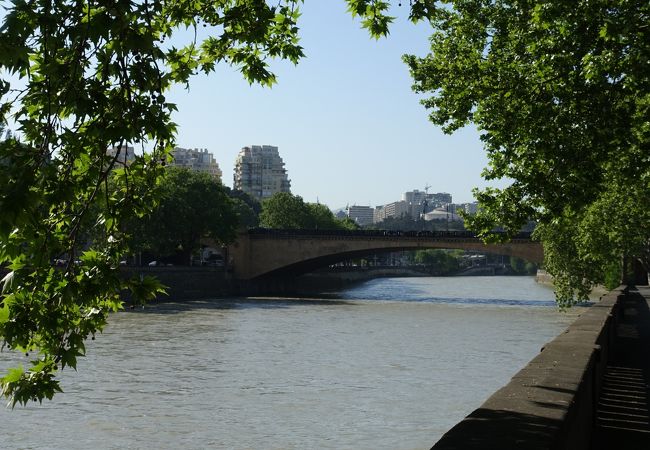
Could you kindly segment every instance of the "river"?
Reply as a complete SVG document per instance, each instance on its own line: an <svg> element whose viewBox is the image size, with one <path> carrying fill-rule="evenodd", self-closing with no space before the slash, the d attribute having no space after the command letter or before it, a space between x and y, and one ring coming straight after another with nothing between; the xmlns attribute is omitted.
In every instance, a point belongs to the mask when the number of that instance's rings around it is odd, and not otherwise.
<svg viewBox="0 0 650 450"><path fill-rule="evenodd" d="M552 290L535 283L532 277L379 278L342 292L337 300L279 299L225 299L197 302L152 304L143 309L114 314L103 334L87 344L88 356L78 361L78 372L67 370L61 376L64 392L41 404L0 410L1 436L0 448L31 449L361 449L427 449L448 429L474 409L538 353L542 345L564 330L580 310L562 313L554 306ZM6 351L0 354L0 370L20 361L20 357Z"/></svg>

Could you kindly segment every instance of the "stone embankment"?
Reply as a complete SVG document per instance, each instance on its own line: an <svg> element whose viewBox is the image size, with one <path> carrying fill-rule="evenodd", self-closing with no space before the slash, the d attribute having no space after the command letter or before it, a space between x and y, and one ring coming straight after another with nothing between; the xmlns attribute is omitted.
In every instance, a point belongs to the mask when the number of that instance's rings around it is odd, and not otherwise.
<svg viewBox="0 0 650 450"><path fill-rule="evenodd" d="M158 267L137 267L127 266L120 269L124 277L156 276L163 285L168 287L168 295L160 296L159 300L181 301L234 296L259 295L315 295L343 289L352 285L373 279L385 277L425 277L433 275L418 267L344 267L325 270L297 277L271 277L252 280L234 280L231 275L221 267L188 267L180 266ZM478 272L473 275L489 275L484 272Z"/></svg>
<svg viewBox="0 0 650 450"><path fill-rule="evenodd" d="M222 267L186 267L182 266L164 267L135 267L127 266L120 268L121 275L126 278L149 276L154 276L164 285L168 288L167 295L160 296L159 300L177 301L182 300L196 300L210 298L230 296L237 292L237 286L227 275Z"/></svg>
<svg viewBox="0 0 650 450"><path fill-rule="evenodd" d="M547 344L531 362L514 376L508 384L496 392L482 405L449 431L433 446L431 450L470 449L556 449L577 450L590 448L595 428L600 395L617 334L617 325L621 320L621 305L627 297L627 291L622 287L609 293L579 316L566 331Z"/></svg>

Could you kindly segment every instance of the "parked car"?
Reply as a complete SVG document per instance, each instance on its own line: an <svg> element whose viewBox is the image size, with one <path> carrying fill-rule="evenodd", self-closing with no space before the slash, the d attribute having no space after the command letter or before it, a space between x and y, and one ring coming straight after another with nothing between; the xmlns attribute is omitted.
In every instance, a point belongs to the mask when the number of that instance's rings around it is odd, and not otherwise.
<svg viewBox="0 0 650 450"><path fill-rule="evenodd" d="M203 265L206 266L220 267L224 266L224 259L222 255L218 254L211 254L207 259L203 261Z"/></svg>

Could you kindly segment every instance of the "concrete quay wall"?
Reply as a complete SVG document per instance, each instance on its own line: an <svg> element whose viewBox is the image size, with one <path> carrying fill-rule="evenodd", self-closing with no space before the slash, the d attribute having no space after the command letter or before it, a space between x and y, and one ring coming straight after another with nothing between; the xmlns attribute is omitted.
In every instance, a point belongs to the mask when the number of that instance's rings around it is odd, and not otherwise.
<svg viewBox="0 0 650 450"><path fill-rule="evenodd" d="M482 405L450 430L433 446L432 450L471 449L530 449L577 450L589 448L595 417L596 408L604 374L613 340L618 310L618 301L625 296L625 289L621 287L603 296L600 301L581 314L565 331L543 347L540 353L515 375L507 385L497 391Z"/></svg>
<svg viewBox="0 0 650 450"><path fill-rule="evenodd" d="M255 280L236 280L220 267L185 267L181 266L161 267L131 267L127 266L120 269L122 276L127 278L145 276L154 276L164 285L168 288L167 295L159 296L158 301L172 301L193 300L234 296L261 295L295 295L324 292L341 289L356 283L379 277L402 276L423 276L427 274L405 269L393 269L345 271L334 273L323 273L309 274L298 277L279 277L263 278Z"/></svg>
<svg viewBox="0 0 650 450"><path fill-rule="evenodd" d="M237 291L237 286L227 275L223 268L207 267L186 267L182 266L164 267L128 267L120 267L121 276L128 278L144 276L152 276L157 278L163 285L167 286L167 295L160 295L157 300L164 301L195 300L235 295Z"/></svg>

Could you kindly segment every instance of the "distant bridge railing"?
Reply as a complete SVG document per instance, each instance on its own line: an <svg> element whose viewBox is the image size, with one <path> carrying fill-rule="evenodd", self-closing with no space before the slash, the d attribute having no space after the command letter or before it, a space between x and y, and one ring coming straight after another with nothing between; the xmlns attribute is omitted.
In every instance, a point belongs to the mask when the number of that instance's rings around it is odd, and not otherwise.
<svg viewBox="0 0 650 450"><path fill-rule="evenodd" d="M252 238L298 238L302 236L309 237L327 237L329 236L339 238L361 238L366 239L375 237L383 239L393 237L437 239L453 238L454 239L483 239L472 231L463 230L410 231L388 230L330 230L308 229L280 229L258 228L252 228L248 230L248 235ZM511 240L531 240L531 232L518 232ZM504 236L505 232L495 231L489 234L493 236Z"/></svg>

